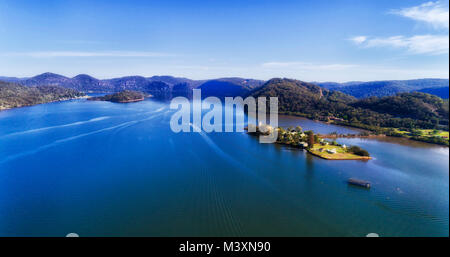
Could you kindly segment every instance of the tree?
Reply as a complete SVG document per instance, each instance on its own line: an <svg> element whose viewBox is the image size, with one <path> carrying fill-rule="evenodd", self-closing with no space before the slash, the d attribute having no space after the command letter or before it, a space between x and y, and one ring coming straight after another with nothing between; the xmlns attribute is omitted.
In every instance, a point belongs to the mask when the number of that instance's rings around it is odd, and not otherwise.
<svg viewBox="0 0 450 257"><path fill-rule="evenodd" d="M313 147L313 146L315 143L314 133L311 131L308 135L308 144L310 148Z"/></svg>
<svg viewBox="0 0 450 257"><path fill-rule="evenodd" d="M316 133L314 136L314 142L319 142L320 140L319 141L319 137Z"/></svg>
<svg viewBox="0 0 450 257"><path fill-rule="evenodd" d="M412 129L411 132L412 135L415 136L421 136L422 134L420 130L418 129Z"/></svg>
<svg viewBox="0 0 450 257"><path fill-rule="evenodd" d="M357 146L351 146L348 150L348 152L350 152L356 155L363 156L365 156L369 157L370 155L367 151Z"/></svg>

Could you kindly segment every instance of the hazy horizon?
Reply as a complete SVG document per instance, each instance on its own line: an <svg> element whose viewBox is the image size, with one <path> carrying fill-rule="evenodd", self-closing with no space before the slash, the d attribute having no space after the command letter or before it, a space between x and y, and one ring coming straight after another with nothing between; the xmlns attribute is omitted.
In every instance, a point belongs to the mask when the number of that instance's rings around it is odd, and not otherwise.
<svg viewBox="0 0 450 257"><path fill-rule="evenodd" d="M188 79L197 81L232 78L251 79L258 80L267 81L274 78L282 78L299 80L314 83L312 82L324 83L328 82L333 83L341 83L362 82L385 81L393 81L397 80L399 81L410 80L433 79L440 79L445 80L445 79L449 80L449 78L437 77L423 77L408 79L389 79L367 80L360 80L338 81L322 80L308 81L297 78L285 77L272 77L268 79L261 79L250 77L229 76L227 77L217 77L194 79L189 77L181 76L176 76L168 74L162 74L146 75L134 74L117 76L105 77L97 77L87 73L81 73L73 75L68 75L52 72L44 72L42 73L23 77L11 76L0 74L0 78L19 79L23 80L32 78L41 75L48 73L59 75L69 78L73 78L79 75L85 75L101 80L105 80L118 78L129 77L142 77L146 78L157 77L162 77L166 76L171 77Z"/></svg>

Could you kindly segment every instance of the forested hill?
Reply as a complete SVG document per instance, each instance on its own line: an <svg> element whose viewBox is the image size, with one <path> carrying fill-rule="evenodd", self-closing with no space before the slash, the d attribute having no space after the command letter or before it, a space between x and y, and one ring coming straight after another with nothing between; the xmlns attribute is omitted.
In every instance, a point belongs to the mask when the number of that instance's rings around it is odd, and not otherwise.
<svg viewBox="0 0 450 257"><path fill-rule="evenodd" d="M266 96L264 97L277 96L279 101L279 110L284 113L304 116L310 118L327 121L328 120L336 120L352 126L374 129L380 127L413 128L437 128L448 129L448 101L444 101L438 97L422 93L402 93L396 96L380 98L375 97L368 99L359 100L353 97L338 91L330 91L313 84L291 79L272 79L259 88L252 91L249 95L256 97Z"/></svg>
<svg viewBox="0 0 450 257"><path fill-rule="evenodd" d="M449 99L449 87L433 87L429 88L425 88L417 91L420 92L426 93L430 94L435 95L441 98L445 99Z"/></svg>
<svg viewBox="0 0 450 257"><path fill-rule="evenodd" d="M233 78L228 78L224 79L215 79L207 81L199 85L198 88L202 90L202 96L204 97L215 96L220 98L224 97L228 97L241 96L248 94L252 89L260 87L265 82L258 80L249 79Z"/></svg>
<svg viewBox="0 0 450 257"><path fill-rule="evenodd" d="M167 76L154 76L150 77L136 76L130 76L108 79L98 79L85 74L78 75L72 78L52 73L44 73L33 77L20 79L11 77L4 77L6 80L28 86L55 85L75 89L79 91L90 93L111 93L120 92L124 90L138 91L150 94L157 98L169 99L176 96L192 97L192 89L199 88L204 92L203 96L236 96L245 94L251 90L262 85L265 81L252 79L236 78L236 77L205 80L193 80L186 78Z"/></svg>
<svg viewBox="0 0 450 257"><path fill-rule="evenodd" d="M449 83L449 79L417 79L413 80L395 80L383 81L361 82L338 83L332 82L314 83L329 90L336 90L353 96L357 98L365 98L373 96L389 96L397 94L397 93L419 91L429 88L433 88L439 91L432 91L426 92L431 94L440 93L436 95L445 98L441 93L447 91L447 95L448 97Z"/></svg>
<svg viewBox="0 0 450 257"><path fill-rule="evenodd" d="M85 94L77 91L73 89L64 88L59 86L41 86L31 87L19 85L14 83L4 82L0 82L0 110L12 108L17 107L27 106L44 103L55 101L67 100L70 99L84 96Z"/></svg>
<svg viewBox="0 0 450 257"><path fill-rule="evenodd" d="M394 96L378 97L374 97L363 99L351 104L352 106L372 110L381 113L386 113L396 117L409 118L421 120L447 120L448 124L449 109L448 102L436 96L424 93L416 92L410 93L400 93Z"/></svg>
<svg viewBox="0 0 450 257"><path fill-rule="evenodd" d="M273 96L279 98L279 111L283 113L299 115L314 119L327 121L331 120L353 126L374 129L381 127L409 128L435 128L448 130L448 100L444 101L438 97L423 93L414 92L410 93L400 93L393 96L358 99L352 96L336 90L329 90L313 84L297 80L274 78L263 84L261 81L233 78L194 82L187 79L168 77L157 77L147 78L136 76L107 80L113 92L128 90L138 91L158 97L172 97L176 95L189 96L194 88L202 89L203 96L252 96L257 97L264 96L268 97ZM88 88L102 90L109 87L105 85L105 80L98 80L87 75L80 75L71 79L57 75L49 74L44 74L39 77L34 77L24 82L27 86L11 83L0 82L0 108L4 109L67 99L81 96L85 94L71 88ZM53 85L41 86L33 86L33 82L38 84L46 82ZM57 86L58 83L66 83L65 87Z"/></svg>
<svg viewBox="0 0 450 257"><path fill-rule="evenodd" d="M74 77L68 77L57 74L47 72L36 76L27 78L5 77L0 77L0 80L5 81L12 82L27 86L56 85L89 93L112 93L127 90L139 91L154 95L157 98L171 98L177 96L183 96L190 97L194 88L202 89L202 93L203 97L212 96L222 97L227 96L240 96L247 95L250 91L263 85L265 81L260 80L235 77L201 80L194 80L186 78L169 76L154 76L150 77L136 76L130 76L108 79L98 79L85 74L81 74ZM318 82L310 83L331 91L339 91L357 98L364 98L374 96L389 96L403 92L422 91L427 93L434 94L442 98L448 98L449 79L416 79L414 80L394 80L363 82L349 82L345 83L327 82Z"/></svg>
<svg viewBox="0 0 450 257"><path fill-rule="evenodd" d="M330 116L350 107L346 104L356 100L355 98L337 91L330 91L313 84L301 81L289 79L282 79L276 78L270 80L260 87L250 92L249 95L256 97L266 96L267 97L278 97L279 103L279 111L287 113L296 113L313 118L317 118L320 116Z"/></svg>

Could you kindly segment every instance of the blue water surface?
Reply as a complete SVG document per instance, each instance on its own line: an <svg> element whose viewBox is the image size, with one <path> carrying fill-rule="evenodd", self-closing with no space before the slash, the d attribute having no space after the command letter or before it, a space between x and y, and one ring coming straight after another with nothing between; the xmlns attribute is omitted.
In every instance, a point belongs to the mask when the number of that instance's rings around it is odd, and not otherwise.
<svg viewBox="0 0 450 257"><path fill-rule="evenodd" d="M172 133L169 124L172 113L167 103L150 100L128 104L88 101L82 99L14 109L0 112L0 236L64 236L71 232L84 236L362 236L376 232L382 236L449 236L449 149L445 147L398 139L338 139L342 143L361 146L371 153L373 161L327 161L311 156L304 151L277 145L260 144L256 138L243 133ZM280 125L291 126L300 125L306 130L312 129L322 133L348 133L354 130L298 118L281 116ZM373 187L367 190L347 185L348 178L368 179Z"/></svg>

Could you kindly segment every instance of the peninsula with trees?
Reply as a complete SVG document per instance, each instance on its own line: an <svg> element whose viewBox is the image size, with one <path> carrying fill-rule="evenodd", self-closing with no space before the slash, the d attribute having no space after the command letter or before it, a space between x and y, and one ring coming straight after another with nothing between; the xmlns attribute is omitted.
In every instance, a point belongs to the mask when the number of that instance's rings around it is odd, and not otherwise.
<svg viewBox="0 0 450 257"><path fill-rule="evenodd" d="M316 134L312 131L307 131L303 132L302 128L298 125L295 129L291 127L287 129L281 127L275 128L269 125L260 125L258 126L250 124L246 129L248 134L257 136L262 135L267 135L271 134L276 130L278 135L276 143L300 149L305 149L311 154L327 160L370 160L371 158L368 152L360 147L356 146L347 146L344 144L340 144L335 141L330 141L323 138L320 135Z"/></svg>

